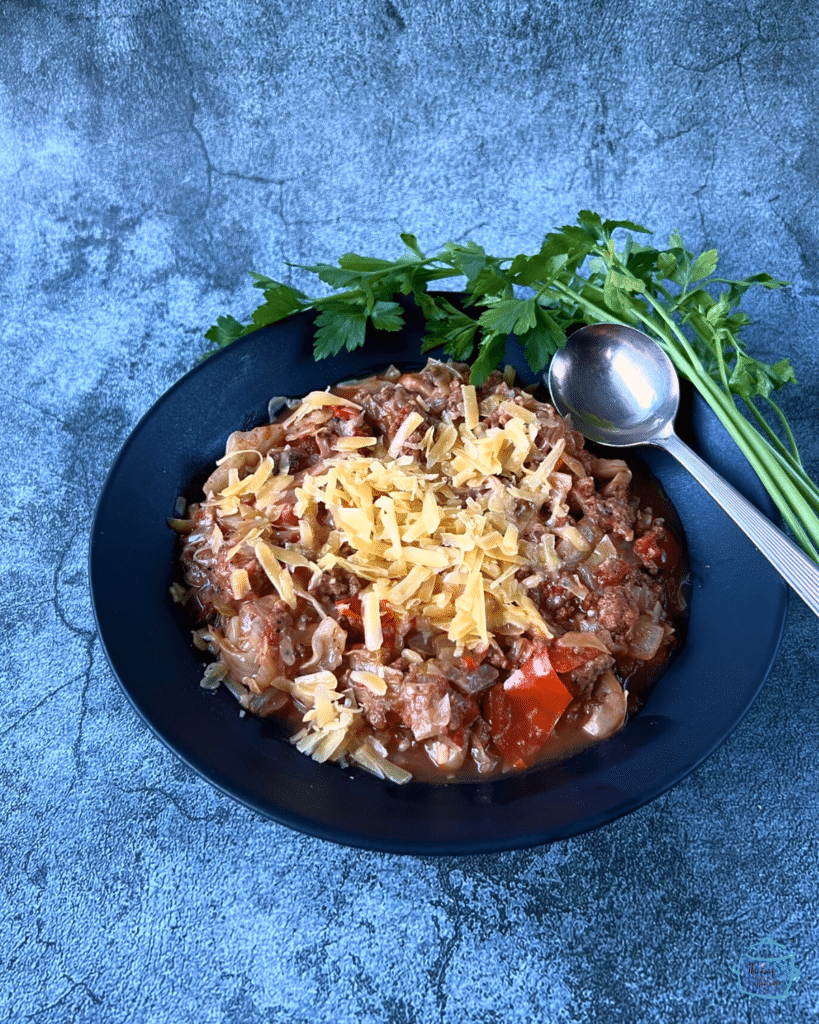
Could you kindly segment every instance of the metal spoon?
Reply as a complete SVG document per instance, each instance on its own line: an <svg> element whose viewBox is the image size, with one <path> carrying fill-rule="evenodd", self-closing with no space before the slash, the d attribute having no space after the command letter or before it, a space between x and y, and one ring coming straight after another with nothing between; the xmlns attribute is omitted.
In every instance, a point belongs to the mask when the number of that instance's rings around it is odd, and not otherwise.
<svg viewBox="0 0 819 1024"><path fill-rule="evenodd" d="M736 523L815 614L819 615L819 567L674 434L673 424L679 405L679 386L677 374L669 358L653 340L641 332L625 326L602 323L581 328L571 335L565 348L554 354L548 375L548 383L554 405L563 416L570 416L574 427L588 439L618 448L646 444L661 447L675 457L695 478Z"/></svg>

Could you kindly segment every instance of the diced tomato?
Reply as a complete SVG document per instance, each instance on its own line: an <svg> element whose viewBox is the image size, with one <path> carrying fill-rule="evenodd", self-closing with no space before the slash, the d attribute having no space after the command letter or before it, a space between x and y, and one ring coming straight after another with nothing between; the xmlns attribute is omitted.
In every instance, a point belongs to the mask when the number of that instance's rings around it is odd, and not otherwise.
<svg viewBox="0 0 819 1024"><path fill-rule="evenodd" d="M348 623L348 628L358 633L363 633L361 601L358 595L341 599L335 601L335 605L338 611L340 621Z"/></svg>
<svg viewBox="0 0 819 1024"><path fill-rule="evenodd" d="M299 521L295 514L294 507L291 503L283 506L281 511L278 517L277 522L284 525L297 526Z"/></svg>
<svg viewBox="0 0 819 1024"><path fill-rule="evenodd" d="M488 646L480 646L476 649L464 653L459 660L459 666L466 672L472 672L478 669L482 665L488 654L490 649Z"/></svg>
<svg viewBox="0 0 819 1024"><path fill-rule="evenodd" d="M382 647L389 650L395 649L397 636L397 623L395 614L386 602L380 601L380 613L382 632Z"/></svg>
<svg viewBox="0 0 819 1024"><path fill-rule="evenodd" d="M511 674L505 682L495 684L488 692L484 707L484 715L489 725L493 741L504 758L514 768L524 768L531 764L553 730L555 725L573 698L557 674L546 651L541 651L530 658L522 667Z"/></svg>
<svg viewBox="0 0 819 1024"><path fill-rule="evenodd" d="M595 578L602 587L616 586L621 584L629 574L631 569L627 562L614 556L609 556L598 568L595 572Z"/></svg>
<svg viewBox="0 0 819 1024"><path fill-rule="evenodd" d="M571 647L556 643L552 643L549 649L549 656L552 666L557 673L565 674L570 672L591 660L600 653L599 649L590 646L576 647Z"/></svg>

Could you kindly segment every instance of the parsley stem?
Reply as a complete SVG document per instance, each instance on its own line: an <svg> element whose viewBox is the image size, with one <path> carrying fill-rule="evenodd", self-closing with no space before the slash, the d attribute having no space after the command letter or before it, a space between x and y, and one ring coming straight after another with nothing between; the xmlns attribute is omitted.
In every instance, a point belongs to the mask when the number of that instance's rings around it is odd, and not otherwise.
<svg viewBox="0 0 819 1024"><path fill-rule="evenodd" d="M813 482L803 470L799 471L795 470L791 464L782 459L778 452L774 452L774 457L779 460L779 464L782 471L787 475L816 513L819 514L819 490Z"/></svg>
<svg viewBox="0 0 819 1024"><path fill-rule="evenodd" d="M771 399L767 394L764 399L774 411L778 417L789 442L793 458L800 471L803 466L796 441L789 424L784 414L778 404Z"/></svg>
<svg viewBox="0 0 819 1024"><path fill-rule="evenodd" d="M788 473L782 474L779 470L787 465L736 408L709 377L691 374L691 368L685 360L674 359L675 353L668 352L672 360L703 396L721 421L752 467L801 545L814 560L819 561L819 519L811 506L811 502Z"/></svg>
<svg viewBox="0 0 819 1024"><path fill-rule="evenodd" d="M717 358L717 363L720 376L726 394L731 394L725 361L725 356L722 345L721 338L715 337L715 343L712 347L716 354Z"/></svg>
<svg viewBox="0 0 819 1024"><path fill-rule="evenodd" d="M813 545L819 545L819 520L814 511L817 496L809 491L806 495L793 476L793 470L737 409L732 396L727 395L706 375L680 358L675 351L663 346L677 367L702 394L745 455L791 528L803 537L805 532L794 523L796 515L811 538L812 556L819 561L819 555ZM786 469L785 476L779 473L779 469Z"/></svg>
<svg viewBox="0 0 819 1024"><path fill-rule="evenodd" d="M806 473L802 467L797 468L787 459L782 456L779 451L773 449L773 455L777 460L782 471L786 473L815 511L819 514L819 489Z"/></svg>
<svg viewBox="0 0 819 1024"><path fill-rule="evenodd" d="M755 471L785 520L807 552L814 560L819 561L819 519L811 506L811 499L805 495L790 474L779 472L788 465L739 411L734 404L709 377L701 374L692 375L687 361L675 359L676 353L667 350L674 363L700 392L726 428Z"/></svg>
<svg viewBox="0 0 819 1024"><path fill-rule="evenodd" d="M781 456L789 461L794 462L797 468L801 468L801 463L795 461L792 452L789 452L751 400L746 397L742 397L745 405L768 438L769 442L772 446Z"/></svg>
<svg viewBox="0 0 819 1024"><path fill-rule="evenodd" d="M743 400L768 436L769 441L766 445L765 438L760 436L736 408L734 396L726 383L724 398L727 402L727 407L754 443L764 446L761 450L769 453L776 458L780 466L797 486L813 508L819 511L819 489L807 475L802 466L795 440L784 415L774 401L766 396L769 403L778 414L793 449L793 455L788 451L756 408L747 398ZM710 375L704 373L704 379L711 381ZM704 343L708 344L708 339L703 338Z"/></svg>

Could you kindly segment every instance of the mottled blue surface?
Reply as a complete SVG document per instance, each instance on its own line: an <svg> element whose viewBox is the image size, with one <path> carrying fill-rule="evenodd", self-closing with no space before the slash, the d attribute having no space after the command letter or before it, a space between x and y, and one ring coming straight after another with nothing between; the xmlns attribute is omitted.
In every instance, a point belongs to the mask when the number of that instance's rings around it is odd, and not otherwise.
<svg viewBox="0 0 819 1024"><path fill-rule="evenodd" d="M790 354L802 383L783 399L813 477L819 477L819 349L817 7L788 2L483 3L412 0L318 3L140 0L0 0L0 570L0 737L3 896L0 905L0 1019L18 1022L461 1022L808 1021L819 1014L817 974L817 621L793 598L784 645L765 690L733 737L685 782L647 807L599 831L543 849L472 858L412 859L352 851L301 836L255 816L196 778L150 734L121 695L96 638L86 580L86 552L95 499L117 451L140 416L204 351L203 332L221 312L248 313L254 297L247 269L300 280L284 263L332 259L349 248L397 255L399 230L413 230L427 248L469 237L502 254L535 249L543 233L587 206L649 224L662 238L679 226L692 248L718 247L726 277L765 269L794 283L788 291L750 296L752 348L768 356ZM792 950L801 974L786 999L766 1002L741 991L733 966L764 935Z"/></svg>

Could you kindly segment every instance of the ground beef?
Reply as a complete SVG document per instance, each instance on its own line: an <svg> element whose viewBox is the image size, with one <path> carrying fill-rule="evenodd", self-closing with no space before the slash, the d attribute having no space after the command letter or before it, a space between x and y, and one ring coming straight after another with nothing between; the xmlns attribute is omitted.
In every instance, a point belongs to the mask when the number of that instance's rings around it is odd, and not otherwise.
<svg viewBox="0 0 819 1024"><path fill-rule="evenodd" d="M596 602L596 617L600 625L615 637L625 636L632 628L639 616L639 610L625 589L615 586L605 588Z"/></svg>
<svg viewBox="0 0 819 1024"><path fill-rule="evenodd" d="M633 546L634 551L645 568L652 572L657 572L663 557L663 549L662 544L666 537L666 531L663 522L655 520L649 529L641 536L636 539Z"/></svg>
<svg viewBox="0 0 819 1024"><path fill-rule="evenodd" d="M366 423L375 433L383 435L388 448L399 428L409 414L415 412L422 416L422 423L406 440L404 449L412 449L413 445L417 446L433 419L426 405L420 395L409 391L401 384L387 383L376 395L365 389L354 392L354 400L362 404Z"/></svg>
<svg viewBox="0 0 819 1024"><path fill-rule="evenodd" d="M633 540L636 503L615 494L610 497L603 497L597 492L594 478L587 476L577 480L570 493L574 506L581 511L588 522L598 527L605 532L629 541Z"/></svg>

